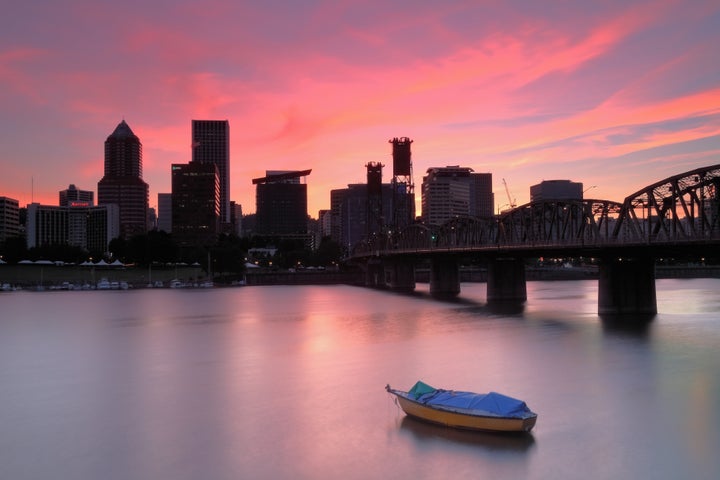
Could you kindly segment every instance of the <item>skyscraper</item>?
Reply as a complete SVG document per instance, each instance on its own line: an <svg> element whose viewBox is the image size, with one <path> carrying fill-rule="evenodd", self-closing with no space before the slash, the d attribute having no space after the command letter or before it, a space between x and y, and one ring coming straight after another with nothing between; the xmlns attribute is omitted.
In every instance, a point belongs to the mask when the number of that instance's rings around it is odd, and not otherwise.
<svg viewBox="0 0 720 480"><path fill-rule="evenodd" d="M231 224L230 195L230 164L229 141L229 120L192 120L192 162L214 163L218 169L220 181L220 222L226 226Z"/></svg>
<svg viewBox="0 0 720 480"><path fill-rule="evenodd" d="M124 119L105 141L104 177L98 182L98 205L114 204L118 206L119 212L120 236L128 238L134 235L147 233L147 222L149 186L142 178L142 145L139 139L132 131Z"/></svg>
<svg viewBox="0 0 720 480"><path fill-rule="evenodd" d="M302 171L266 171L266 177L258 178L251 180L256 186L256 206L257 232L261 235L284 236L295 236L300 237L307 234L308 215L307 210L307 185L300 182L301 178L310 174L311 170Z"/></svg>
<svg viewBox="0 0 720 480"><path fill-rule="evenodd" d="M172 193L171 197L172 233L177 242L181 246L208 246L216 243L219 230L219 178L217 166L211 163L191 162L187 164L172 164Z"/></svg>
<svg viewBox="0 0 720 480"><path fill-rule="evenodd" d="M427 224L440 225L453 218L461 216L484 217L491 217L493 212L492 174L488 173L474 173L471 167L449 166L445 167L432 167L427 170L427 175L423 177L422 190L422 218Z"/></svg>

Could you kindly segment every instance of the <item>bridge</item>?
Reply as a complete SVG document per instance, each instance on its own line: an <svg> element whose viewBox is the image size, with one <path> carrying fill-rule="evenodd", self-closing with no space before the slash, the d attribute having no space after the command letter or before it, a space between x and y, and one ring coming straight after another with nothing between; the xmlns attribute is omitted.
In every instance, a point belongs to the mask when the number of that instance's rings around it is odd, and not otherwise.
<svg viewBox="0 0 720 480"><path fill-rule="evenodd" d="M657 259L670 258L701 262L706 258L720 255L720 164L689 171L661 180L628 196L621 202L597 199L545 200L528 203L504 212L493 218L458 217L442 225L413 224L400 231L377 234L355 246L349 260L363 267L367 286L388 288L400 291L412 291L415 287L415 265L430 262L430 293L438 297L451 297L460 294L459 266L464 262L483 263L488 267L487 297L489 303L526 302L525 265L528 258L547 258L580 257L597 260L599 267L598 313L602 314L657 314L654 265Z"/></svg>

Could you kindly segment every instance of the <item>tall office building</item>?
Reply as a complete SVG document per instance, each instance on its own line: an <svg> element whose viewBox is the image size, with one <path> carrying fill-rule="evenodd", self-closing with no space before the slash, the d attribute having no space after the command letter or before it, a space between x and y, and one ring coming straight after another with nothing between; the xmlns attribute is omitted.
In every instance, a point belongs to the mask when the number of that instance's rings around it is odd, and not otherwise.
<svg viewBox="0 0 720 480"><path fill-rule="evenodd" d="M226 226L231 224L230 191L230 163L229 140L229 120L192 120L192 162L211 163L216 165L219 173L220 185L220 223Z"/></svg>
<svg viewBox="0 0 720 480"><path fill-rule="evenodd" d="M67 207L72 206L94 206L94 192L78 189L74 184L70 184L67 189L59 191L59 206L63 206Z"/></svg>
<svg viewBox="0 0 720 480"><path fill-rule="evenodd" d="M493 212L492 176L488 173L473 173L473 169L466 167L449 166L429 168L422 184L422 217L424 222L433 225L441 225L451 219L462 216L483 217L491 217Z"/></svg>
<svg viewBox="0 0 720 480"><path fill-rule="evenodd" d="M470 201L470 209L469 214L476 217L485 218L493 217L494 213L494 194L492 188L492 173L471 173L472 185L470 191L471 196Z"/></svg>
<svg viewBox="0 0 720 480"><path fill-rule="evenodd" d="M368 222L372 222L377 213L382 218L391 218L393 213L393 185L389 183L384 183L374 188L379 188L380 212L369 212L376 204L371 200L374 193L372 188L369 189L367 184L349 184L347 188L331 190L330 195L331 200L330 221L330 235L332 239L341 245L349 252L359 242L368 238L368 234L377 233L373 227L369 228Z"/></svg>
<svg viewBox="0 0 720 480"><path fill-rule="evenodd" d="M9 238L17 236L20 234L19 212L19 204L18 200L13 199L6 197L0 197L0 243L3 242Z"/></svg>
<svg viewBox="0 0 720 480"><path fill-rule="evenodd" d="M266 171L266 176L251 180L256 186L256 232L261 235L282 236L295 236L299 238L307 233L308 222L307 203L307 185L299 180L310 174L311 170L302 171Z"/></svg>
<svg viewBox="0 0 720 480"><path fill-rule="evenodd" d="M116 204L119 208L120 236L128 238L134 235L147 233L149 194L149 188L142 178L142 145L139 139L132 131L124 119L106 140L105 145L104 175L98 184L98 205Z"/></svg>
<svg viewBox="0 0 720 480"><path fill-rule="evenodd" d="M217 166L212 163L191 162L187 164L172 164L172 193L171 197L172 233L178 244L182 246L207 246L215 244L220 230L220 193L219 176Z"/></svg>

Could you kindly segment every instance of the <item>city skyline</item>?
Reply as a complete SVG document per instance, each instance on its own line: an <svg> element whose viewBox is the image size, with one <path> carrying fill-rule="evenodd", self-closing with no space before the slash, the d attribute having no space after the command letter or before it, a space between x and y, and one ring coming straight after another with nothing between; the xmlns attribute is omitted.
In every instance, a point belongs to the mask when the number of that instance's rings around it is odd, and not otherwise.
<svg viewBox="0 0 720 480"><path fill-rule="evenodd" d="M529 201L529 187L543 180L566 179L593 186L592 197L618 200L651 183L683 171L720 162L720 74L715 47L720 39L720 6L715 2L623 2L583 5L514 1L497 4L419 2L344 4L321 2L258 5L218 1L209 6L177 1L172 9L143 5L132 24L110 21L128 10L128 4L100 4L78 1L36 8L31 4L12 5L0 31L0 122L1 196L54 205L59 191L70 184L91 191L103 174L103 140L123 118L143 142L144 180L150 185L150 206L156 206L158 193L170 191L170 165L191 160L190 119L227 119L231 124L231 196L248 214L255 211L253 179L267 170L314 170L308 181L308 213L316 218L318 210L330 208L330 190L365 181L367 162L383 162L383 183L391 179L392 151L387 139L406 136L413 139L413 179L417 189L427 168L458 165L493 174L496 209L506 202L503 178L519 204Z"/></svg>

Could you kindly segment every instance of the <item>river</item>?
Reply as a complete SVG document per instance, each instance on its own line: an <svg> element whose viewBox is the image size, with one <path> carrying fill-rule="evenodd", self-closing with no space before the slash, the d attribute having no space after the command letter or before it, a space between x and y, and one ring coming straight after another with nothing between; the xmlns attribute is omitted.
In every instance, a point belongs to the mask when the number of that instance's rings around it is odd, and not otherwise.
<svg viewBox="0 0 720 480"><path fill-rule="evenodd" d="M627 326L598 319L596 281L528 282L528 301L522 313L497 313L485 305L485 283L466 283L457 302L432 300L425 283L412 296L348 286L278 286L217 289L0 293L0 479L21 479L311 479L424 478L589 479L647 478L658 479L717 479L720 472L720 279L657 280L659 314L650 324ZM540 416L531 435L507 436L456 431L408 420L383 388L388 384L407 391L418 378L436 387L478 391L494 390L523 399Z"/></svg>

